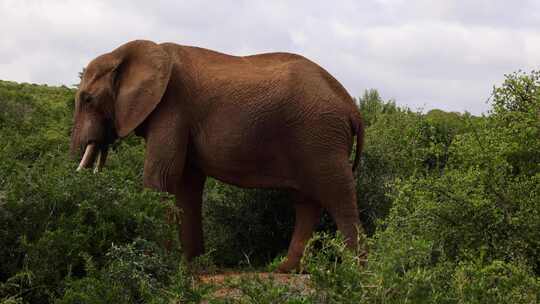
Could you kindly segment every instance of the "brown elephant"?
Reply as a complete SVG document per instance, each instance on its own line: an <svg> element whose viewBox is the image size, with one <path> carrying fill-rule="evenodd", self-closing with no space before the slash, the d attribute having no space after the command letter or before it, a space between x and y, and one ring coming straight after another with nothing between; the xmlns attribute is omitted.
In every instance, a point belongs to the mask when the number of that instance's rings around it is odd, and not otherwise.
<svg viewBox="0 0 540 304"><path fill-rule="evenodd" d="M363 140L363 126L360 114L351 97L337 80L321 67L304 57L288 53L270 53L242 57L227 55L206 49L169 43L157 44L150 41L137 40L128 43L91 61L84 71L77 95L71 142L72 152L83 154L78 170L96 165L98 171L105 162L109 144L133 131L146 140L146 152L144 170L144 186L175 194L178 206L182 209L180 236L185 256L190 259L203 253L203 237L201 219L202 194L206 177L210 176L227 183L243 187L276 188L291 189L295 194L296 222L286 261L280 265L279 270L288 271L297 268L306 243L319 220L322 208L328 211L351 248L357 248L357 230L359 221L353 172L358 162ZM355 135L357 147L353 166L349 161Z"/></svg>

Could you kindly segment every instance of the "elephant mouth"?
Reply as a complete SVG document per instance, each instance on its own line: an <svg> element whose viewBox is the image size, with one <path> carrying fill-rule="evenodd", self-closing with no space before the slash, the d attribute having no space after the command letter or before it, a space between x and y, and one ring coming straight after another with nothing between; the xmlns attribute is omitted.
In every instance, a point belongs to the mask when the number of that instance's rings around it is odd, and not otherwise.
<svg viewBox="0 0 540 304"><path fill-rule="evenodd" d="M95 164L93 172L96 173L101 171L106 161L107 156L108 152L108 147L100 145L94 142L91 142L86 145L85 151L77 169L75 170L78 171L91 167Z"/></svg>

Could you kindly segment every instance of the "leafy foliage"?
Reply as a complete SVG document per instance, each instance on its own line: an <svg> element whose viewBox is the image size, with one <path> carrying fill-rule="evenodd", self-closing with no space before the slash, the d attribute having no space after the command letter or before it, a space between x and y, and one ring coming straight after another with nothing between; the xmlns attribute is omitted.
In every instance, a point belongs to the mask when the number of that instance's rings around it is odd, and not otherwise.
<svg viewBox="0 0 540 304"><path fill-rule="evenodd" d="M206 185L203 212L206 243L219 255L215 262L227 266L235 265L252 266L263 265L288 248L287 247L294 223L294 215L290 196L286 191L242 189L220 183L214 180L209 180Z"/></svg>
<svg viewBox="0 0 540 304"><path fill-rule="evenodd" d="M181 301L181 303L199 303L210 290L208 287L202 286L198 288L194 286L194 277L188 273L183 265L179 263L176 268L173 260L163 250L154 243L137 238L133 243L121 246L112 245L107 254L107 262L106 266L98 270L91 259L87 258L86 265L88 275L82 279L76 280L68 279L63 297L55 302L63 304L74 303L169 303L173 301Z"/></svg>
<svg viewBox="0 0 540 304"><path fill-rule="evenodd" d="M28 302L51 300L64 292L66 280L74 280L88 276L84 261L91 259L98 270L106 266L106 253L115 245L129 244L140 238L161 246L166 240L176 239L176 229L164 221L164 215L172 206L172 201L162 194L144 191L136 180L138 172L127 168L118 160L122 158L142 160L138 152L143 147L136 149L134 144L111 157L111 167L117 169L104 172L97 178L88 173L74 174L75 163L67 155L70 116L73 100L73 90L67 89L0 82L0 107L6 110L1 114L0 136L5 144L0 149L0 235L2 243L0 247L0 299L23 298Z"/></svg>
<svg viewBox="0 0 540 304"><path fill-rule="evenodd" d="M341 239L322 231L311 241L303 260L303 268L311 275L306 287L291 286L278 281L249 278L227 285L240 291L235 297L220 297L212 294L212 288L199 282L183 263L177 250L164 250L166 243L178 248L177 227L168 223L165 215L177 212L170 196L141 189L144 145L140 138L130 137L116 144L110 154L107 169L95 176L89 173L74 174L76 164L67 154L74 93L72 89L0 81L0 272L0 303L109 303L124 302L147 303L197 303L204 300L217 303L537 303L540 294L540 72L508 74L503 85L494 88L491 98L492 110L487 116L475 117L471 115L433 110L425 114L397 106L394 101L384 101L375 89L367 91L358 101L366 123L366 142L357 181L359 208L368 239L361 242L370 249L367 263L346 249ZM286 251L293 224L293 214L288 193L275 190L248 190L235 188L211 179L206 183L204 211L205 244L211 253L200 263L207 265L260 267ZM318 230L332 232L336 229L326 215Z"/></svg>

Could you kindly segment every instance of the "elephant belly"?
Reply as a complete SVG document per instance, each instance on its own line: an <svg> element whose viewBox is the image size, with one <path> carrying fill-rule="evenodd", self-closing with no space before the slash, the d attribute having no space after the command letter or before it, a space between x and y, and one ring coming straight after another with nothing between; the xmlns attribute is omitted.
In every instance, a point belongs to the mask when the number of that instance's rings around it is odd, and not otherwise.
<svg viewBox="0 0 540 304"><path fill-rule="evenodd" d="M224 174L211 174L207 175L210 176L225 183L245 188L261 188L284 189L298 189L297 185L294 181L280 176L276 176L264 175L259 173L251 174L240 173L236 175Z"/></svg>
<svg viewBox="0 0 540 304"><path fill-rule="evenodd" d="M230 134L221 138L226 140L207 141L204 145L201 144L202 149L198 149L198 161L199 165L206 175L213 177L221 181L241 187L254 188L297 188L291 168L290 159L286 150L283 146L287 141L286 139L278 140L264 140L264 138L255 141L245 140L233 140Z"/></svg>

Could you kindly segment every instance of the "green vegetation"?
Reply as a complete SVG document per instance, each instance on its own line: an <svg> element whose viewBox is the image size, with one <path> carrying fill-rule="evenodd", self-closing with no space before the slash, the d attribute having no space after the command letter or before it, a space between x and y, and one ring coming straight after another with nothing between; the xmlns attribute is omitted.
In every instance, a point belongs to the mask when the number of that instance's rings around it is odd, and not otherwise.
<svg viewBox="0 0 540 304"><path fill-rule="evenodd" d="M293 214L286 192L238 189L209 179L206 186L204 217L207 249L211 252L189 268L182 262L178 250L164 250L167 241L178 247L177 228L167 224L166 218L175 212L170 196L141 189L141 180L144 145L139 138L130 137L116 144L110 154L107 168L96 176L89 172L75 174L76 163L68 154L69 135L75 90L65 87L51 87L0 81L0 303L197 303L204 299L212 303L537 303L540 299L540 72L508 74L504 83L492 91L490 114L481 117L435 110L422 114L398 106L392 101L384 101L375 90L366 91L358 101L366 121L366 142L358 178L359 206L367 235L368 261L360 259L345 249L340 237L331 237L335 228L326 214L303 259L303 268L310 276L305 285L298 286L270 279L246 278L222 283L217 287L197 281L196 270L229 267L237 269L261 269L285 253L292 228ZM212 291L224 287L238 290L235 296L218 296ZM288 212L278 212L278 205Z"/></svg>

